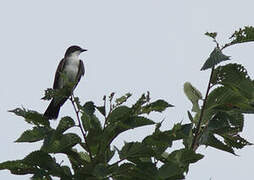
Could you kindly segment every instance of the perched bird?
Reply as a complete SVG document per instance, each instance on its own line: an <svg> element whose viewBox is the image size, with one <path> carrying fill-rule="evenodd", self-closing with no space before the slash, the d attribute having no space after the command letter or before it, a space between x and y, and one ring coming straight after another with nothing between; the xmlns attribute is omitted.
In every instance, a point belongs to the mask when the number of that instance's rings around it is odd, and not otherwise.
<svg viewBox="0 0 254 180"><path fill-rule="evenodd" d="M79 55L83 52L88 50L82 48L78 46L70 46L66 51L64 57L60 62L58 66L56 71L55 76L53 87L53 89L60 89L65 87L66 83L65 78L67 78L68 82L74 82L76 83L73 88L72 90L75 90L74 89L78 83L85 72L84 64L83 64L82 60L79 59ZM51 101L51 102L46 110L44 114L44 117L48 119L57 119L61 106L63 105L71 94L68 94L68 98L67 96L57 100L54 97ZM60 74L64 74L64 78L63 75Z"/></svg>

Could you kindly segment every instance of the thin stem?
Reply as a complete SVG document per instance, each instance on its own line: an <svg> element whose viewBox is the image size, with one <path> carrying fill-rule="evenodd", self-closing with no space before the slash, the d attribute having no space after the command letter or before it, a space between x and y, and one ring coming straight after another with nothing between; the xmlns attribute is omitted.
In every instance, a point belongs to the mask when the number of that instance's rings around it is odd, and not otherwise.
<svg viewBox="0 0 254 180"><path fill-rule="evenodd" d="M104 103L105 115L104 114L105 119L103 127L103 131L105 128L107 123L107 119L106 106L106 96L103 97Z"/></svg>
<svg viewBox="0 0 254 180"><path fill-rule="evenodd" d="M80 110L77 104L75 105L74 95L72 94L70 99L72 104L74 108L74 110L76 114L78 122L78 126L80 129L82 134L85 141L85 144L87 148L87 150L91 160L93 159L92 154L90 150L86 136L86 133L83 128L82 125L79 115Z"/></svg>
<svg viewBox="0 0 254 180"><path fill-rule="evenodd" d="M211 86L211 81L213 76L214 70L214 65L213 68L212 68L209 80L207 89L205 97L201 111L198 123L196 128L194 139L193 139L191 148L195 151L198 147L199 146L198 142L200 135L200 131L201 125L203 118L206 104L210 89L211 89L212 85Z"/></svg>

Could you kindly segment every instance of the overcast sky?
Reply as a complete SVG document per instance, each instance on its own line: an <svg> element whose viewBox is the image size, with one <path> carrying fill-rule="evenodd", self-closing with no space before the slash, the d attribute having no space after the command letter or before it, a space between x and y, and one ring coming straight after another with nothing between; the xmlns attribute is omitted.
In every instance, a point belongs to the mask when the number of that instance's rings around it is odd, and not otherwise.
<svg viewBox="0 0 254 180"><path fill-rule="evenodd" d="M115 92L119 96L127 92L134 93L130 103L135 101L143 92L150 91L152 100L161 98L176 106L157 116L156 122L165 118L163 129L169 129L176 123L182 121L188 124L187 110L191 110L191 104L183 94L183 83L189 81L204 94L210 71L199 71L209 54L213 50L214 44L204 33L217 31L219 42L226 42L228 37L237 29L246 25L253 25L254 8L254 1L250 0L235 1L217 0L210 1L204 0L184 0L180 1L158 0L84 0L77 1L51 0L38 1L30 0L15 1L9 0L0 2L0 49L2 66L0 73L2 82L0 95L1 101L0 113L1 117L0 136L1 137L0 162L10 160L21 159L30 152L37 149L41 143L29 144L18 144L14 142L23 131L31 127L20 118L6 111L21 106L43 113L48 105L47 101L39 100L43 95L45 89L52 86L56 68L66 49L71 45L76 44L88 49L88 51L80 56L84 61L86 72L85 76L78 85L76 92L83 102L92 100L97 104L101 104L103 95ZM204 154L205 158L190 167L186 180L226 180L252 179L253 173L254 147L248 147L236 152L239 157L211 148L201 148L197 151ZM250 43L229 48L224 53L232 57L232 62L242 63L248 70L249 74L253 77L254 73L253 51L254 45ZM152 132L153 127L145 127L122 134L113 144L121 148L123 141L139 141ZM243 136L254 143L253 122L254 115L248 115L246 119ZM29 176L12 176L9 171L0 171L0 178L6 180L27 180ZM74 113L69 102L61 109L60 116Z"/></svg>

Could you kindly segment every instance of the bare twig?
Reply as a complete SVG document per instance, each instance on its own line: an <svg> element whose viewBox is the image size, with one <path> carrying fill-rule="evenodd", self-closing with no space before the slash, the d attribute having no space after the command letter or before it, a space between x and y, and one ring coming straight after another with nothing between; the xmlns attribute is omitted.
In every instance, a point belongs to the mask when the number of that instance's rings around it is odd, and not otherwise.
<svg viewBox="0 0 254 180"><path fill-rule="evenodd" d="M207 89L205 97L201 111L198 123L196 128L194 139L193 139L191 148L195 151L198 147L199 146L198 141L200 137L201 134L200 133L201 124L203 119L205 108L207 100L208 95L211 88L212 87L211 82L213 76L214 70L214 65L211 71L210 78L209 80Z"/></svg>
<svg viewBox="0 0 254 180"><path fill-rule="evenodd" d="M72 93L70 100L72 104L77 117L78 122L78 126L80 129L82 134L85 141L85 144L87 148L87 150L91 160L93 159L92 154L90 150L90 148L88 144L87 138L86 137L86 133L83 128L82 125L79 115L80 110L78 105L76 104L74 99L74 95Z"/></svg>
<svg viewBox="0 0 254 180"><path fill-rule="evenodd" d="M107 122L107 117L106 108L106 104L107 98L106 100L106 95L104 95L103 99L104 103L105 115L104 114L105 119L103 127L103 129L105 129Z"/></svg>

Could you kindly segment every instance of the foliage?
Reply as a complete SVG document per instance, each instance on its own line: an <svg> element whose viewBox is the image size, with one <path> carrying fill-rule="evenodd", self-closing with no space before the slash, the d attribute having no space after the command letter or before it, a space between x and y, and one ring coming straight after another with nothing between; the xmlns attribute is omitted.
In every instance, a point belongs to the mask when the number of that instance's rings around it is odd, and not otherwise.
<svg viewBox="0 0 254 180"><path fill-rule="evenodd" d="M70 100L76 113L75 119L69 116L61 118L56 128L50 127L50 122L37 112L23 108L18 108L9 111L24 118L26 122L32 125L31 129L25 131L15 142L20 143L30 143L42 141L41 148L28 154L24 159L4 162L0 163L0 170L7 169L13 174L19 175L32 174L32 179L36 180L51 179L58 177L62 180L79 180L83 179L92 180L100 179L129 180L170 180L183 179L188 172L191 164L201 160L204 156L196 152L197 148L203 145L212 147L236 155L235 150L252 144L239 135L244 129L244 113L254 113L254 84L246 69L240 64L228 64L214 67L224 61L229 60L229 56L224 55L222 51L229 46L254 40L254 27L246 27L234 33L227 44L220 46L216 39L218 33L205 33L217 44L200 70L212 69L205 96L189 82L184 83L184 92L193 105L192 112L188 111L189 123L177 123L169 130L161 130L161 125L164 121L159 122L150 118L149 114L153 112L161 113L172 105L161 99L151 102L150 93L143 94L133 105L127 107L126 102L131 98L132 94L128 93L119 98L115 98L115 93L103 97L103 105L96 105L91 101L82 104L78 97L71 96ZM146 137L140 142L126 142L122 148L115 147L111 144L122 132L149 125L155 126L154 132ZM69 88L60 90L46 89L43 99L48 100L53 97L57 99L67 95L72 88L71 84ZM55 154L64 154L70 162L70 167L62 164L55 158ZM169 154L170 149L175 141L181 141L185 148L174 150ZM78 128L82 133L72 133L68 130ZM202 106L199 105L199 100L203 102Z"/></svg>

